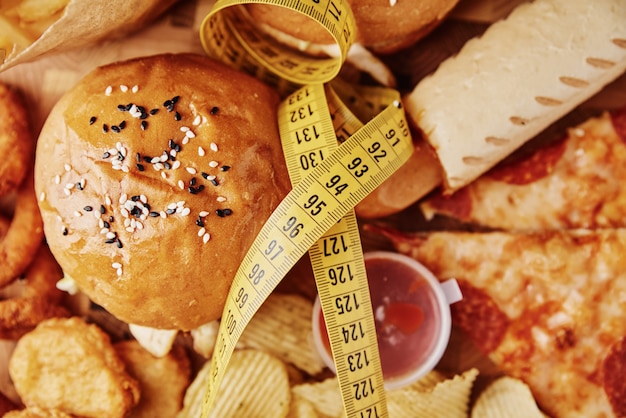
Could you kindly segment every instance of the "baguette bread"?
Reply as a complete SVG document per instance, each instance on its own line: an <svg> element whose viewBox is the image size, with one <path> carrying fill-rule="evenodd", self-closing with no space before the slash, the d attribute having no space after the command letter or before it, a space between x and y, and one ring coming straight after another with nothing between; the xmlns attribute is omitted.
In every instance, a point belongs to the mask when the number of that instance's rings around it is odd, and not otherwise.
<svg viewBox="0 0 626 418"><path fill-rule="evenodd" d="M621 75L626 69L626 0L536 0L519 5L507 18L495 23L480 37L469 40L457 55L444 61L433 74L421 80L412 92L404 98L409 118L423 131L441 163L445 188L451 192L471 182L530 139Z"/></svg>

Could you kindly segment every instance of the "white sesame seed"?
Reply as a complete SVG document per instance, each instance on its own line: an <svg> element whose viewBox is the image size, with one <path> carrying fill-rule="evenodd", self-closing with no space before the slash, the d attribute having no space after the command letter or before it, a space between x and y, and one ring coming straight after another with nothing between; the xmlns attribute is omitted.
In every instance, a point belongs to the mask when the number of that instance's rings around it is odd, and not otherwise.
<svg viewBox="0 0 626 418"><path fill-rule="evenodd" d="M161 218L165 218L167 217L167 213L164 211L160 211L159 213Z"/></svg>
<svg viewBox="0 0 626 418"><path fill-rule="evenodd" d="M127 200L124 204L124 206L128 211L133 210L133 209L136 205L136 203L135 202L131 200Z"/></svg>
<svg viewBox="0 0 626 418"><path fill-rule="evenodd" d="M98 224L100 228L104 228L104 220L103 220L100 218L98 222Z"/></svg>
<svg viewBox="0 0 626 418"><path fill-rule="evenodd" d="M218 147L216 143L212 142L210 145L210 149L215 152L219 151L218 150Z"/></svg>
<svg viewBox="0 0 626 418"><path fill-rule="evenodd" d="M122 207L120 211L121 213L124 218L128 218L129 217L129 213L128 210Z"/></svg>
<svg viewBox="0 0 626 418"><path fill-rule="evenodd" d="M209 162L209 166L213 168L217 167L220 164L217 161L213 160Z"/></svg>
<svg viewBox="0 0 626 418"><path fill-rule="evenodd" d="M177 153L178 152L174 149L171 149L169 153L172 157L176 157Z"/></svg>
<svg viewBox="0 0 626 418"><path fill-rule="evenodd" d="M123 204L127 201L128 198L126 193L124 193L120 196L119 201L120 202L118 203Z"/></svg>
<svg viewBox="0 0 626 418"><path fill-rule="evenodd" d="M205 244L209 241L211 237L209 233L205 233L203 237L203 243Z"/></svg>
<svg viewBox="0 0 626 418"><path fill-rule="evenodd" d="M121 267L119 268L118 268L116 272L118 276L122 276L123 272Z"/></svg>
<svg viewBox="0 0 626 418"><path fill-rule="evenodd" d="M130 222L130 227L134 229L135 227L136 229L136 225L137 221L134 219L131 219Z"/></svg>
<svg viewBox="0 0 626 418"><path fill-rule="evenodd" d="M140 230L144 229L143 228L143 224L140 222L136 222L136 228Z"/></svg>
<svg viewBox="0 0 626 418"><path fill-rule="evenodd" d="M46 196L45 193L46 192L41 192L39 198L40 201L44 201Z"/></svg>
<svg viewBox="0 0 626 418"><path fill-rule="evenodd" d="M219 196L216 198L217 202L225 202L227 199L226 198L222 196Z"/></svg>
<svg viewBox="0 0 626 418"><path fill-rule="evenodd" d="M210 181L212 181L216 179L216 175L207 175L206 179Z"/></svg>
<svg viewBox="0 0 626 418"><path fill-rule="evenodd" d="M118 149L114 148L112 148L108 150L109 154L113 155L117 153Z"/></svg>
<svg viewBox="0 0 626 418"><path fill-rule="evenodd" d="M60 215L56 215L58 216L56 217L58 222L62 222L63 219L62 218Z"/></svg>
<svg viewBox="0 0 626 418"><path fill-rule="evenodd" d="M71 192L69 189L64 189L64 192L66 196L70 196Z"/></svg>
<svg viewBox="0 0 626 418"><path fill-rule="evenodd" d="M198 155L202 157L203 156L205 155L205 151L202 147L198 147Z"/></svg>
<svg viewBox="0 0 626 418"><path fill-rule="evenodd" d="M158 162L156 163L154 163L153 166L154 170L159 171L163 170L165 168L163 164L164 163Z"/></svg>
<svg viewBox="0 0 626 418"><path fill-rule="evenodd" d="M112 204L112 200L111 200L110 196L106 195L105 198L105 202L107 205L111 205Z"/></svg>
<svg viewBox="0 0 626 418"><path fill-rule="evenodd" d="M183 146L184 145L188 144L188 143L190 139L188 136L185 136L182 141Z"/></svg>
<svg viewBox="0 0 626 418"><path fill-rule="evenodd" d="M122 156L126 157L127 155L127 150L126 148L122 146L119 150L122 155Z"/></svg>
<svg viewBox="0 0 626 418"><path fill-rule="evenodd" d="M160 162L166 162L169 158L169 156L167 152L164 152L162 156L160 158Z"/></svg>
<svg viewBox="0 0 626 418"><path fill-rule="evenodd" d="M121 263L117 262L113 262L115 263L112 263L112 268L117 269L121 268L122 267Z"/></svg>
<svg viewBox="0 0 626 418"><path fill-rule="evenodd" d="M142 194L141 196L140 194L140 201L144 204L148 203L147 202L147 198L146 196Z"/></svg>
<svg viewBox="0 0 626 418"><path fill-rule="evenodd" d="M132 227L127 227L126 230L127 232L132 233L134 232L134 228Z"/></svg>
<svg viewBox="0 0 626 418"><path fill-rule="evenodd" d="M120 85L120 90L123 92L127 92L128 90L128 86L124 85Z"/></svg>
<svg viewBox="0 0 626 418"><path fill-rule="evenodd" d="M60 184L61 179L60 176L61 175L56 175L54 180L56 185Z"/></svg>
<svg viewBox="0 0 626 418"><path fill-rule="evenodd" d="M81 189L84 189L86 184L86 179L84 178L82 178L79 183L80 183Z"/></svg>
<svg viewBox="0 0 626 418"><path fill-rule="evenodd" d="M116 237L116 234L113 232L106 232L105 238L106 237L108 239L112 239Z"/></svg>
<svg viewBox="0 0 626 418"><path fill-rule="evenodd" d="M181 180L179 180L177 184L179 185L177 186L181 189L184 189L185 187L184 182Z"/></svg>
<svg viewBox="0 0 626 418"><path fill-rule="evenodd" d="M103 228L100 230L100 234L103 235L108 234L110 232L109 228Z"/></svg>
<svg viewBox="0 0 626 418"><path fill-rule="evenodd" d="M113 159L111 162L112 165L114 166L118 166L118 167L122 165L122 161L118 159Z"/></svg>
<svg viewBox="0 0 626 418"><path fill-rule="evenodd" d="M178 160L174 162L172 166L172 169L178 169L182 163Z"/></svg>
<svg viewBox="0 0 626 418"><path fill-rule="evenodd" d="M176 205L178 207L184 207L186 203L184 200L181 200L177 202Z"/></svg>
<svg viewBox="0 0 626 418"><path fill-rule="evenodd" d="M187 132L191 129L189 127L185 126L181 126L180 129L181 132Z"/></svg>
<svg viewBox="0 0 626 418"><path fill-rule="evenodd" d="M132 92L135 93L138 91L139 87L136 85L135 84L132 88Z"/></svg>
<svg viewBox="0 0 626 418"><path fill-rule="evenodd" d="M116 150L119 151L121 150L122 146L121 142L118 141L116 144Z"/></svg>
<svg viewBox="0 0 626 418"><path fill-rule="evenodd" d="M188 138L195 138L195 133L192 131L190 130L186 132L185 135Z"/></svg>
<svg viewBox="0 0 626 418"><path fill-rule="evenodd" d="M167 209L173 210L177 208L177 204L175 203L170 203L167 207Z"/></svg>
<svg viewBox="0 0 626 418"><path fill-rule="evenodd" d="M128 166L124 165L122 166L121 167L122 171L126 173L130 173L128 172L130 171Z"/></svg>
<svg viewBox="0 0 626 418"><path fill-rule="evenodd" d="M195 126L198 126L201 122L202 119L200 115L198 115L193 119L195 120L191 123Z"/></svg>
<svg viewBox="0 0 626 418"><path fill-rule="evenodd" d="M95 219L100 219L101 217L101 213L97 210L95 210L92 212Z"/></svg>
<svg viewBox="0 0 626 418"><path fill-rule="evenodd" d="M208 216L209 214L209 212L207 211L201 211L199 214L199 216L204 217Z"/></svg>
<svg viewBox="0 0 626 418"><path fill-rule="evenodd" d="M162 171L161 172L161 176L163 179L167 179L167 175L166 172Z"/></svg>
<svg viewBox="0 0 626 418"><path fill-rule="evenodd" d="M112 168L115 170L122 170L122 166L120 165L112 165Z"/></svg>
<svg viewBox="0 0 626 418"><path fill-rule="evenodd" d="M197 170L195 168L191 167L186 167L186 171L191 174L193 175L197 173Z"/></svg>
<svg viewBox="0 0 626 418"><path fill-rule="evenodd" d="M71 171L72 168L71 165L66 163L67 164L64 164L65 171L67 172Z"/></svg>
<svg viewBox="0 0 626 418"><path fill-rule="evenodd" d="M65 187L67 189L71 189L75 187L75 184L73 183L67 183Z"/></svg>
<svg viewBox="0 0 626 418"><path fill-rule="evenodd" d="M153 164L155 164L161 161L160 158L161 157L153 157L150 162Z"/></svg>
<svg viewBox="0 0 626 418"><path fill-rule="evenodd" d="M191 210L190 208L184 208L182 212L181 211L181 216L188 216L190 214Z"/></svg>
<svg viewBox="0 0 626 418"><path fill-rule="evenodd" d="M75 211L74 214L75 217L81 217L82 215L83 214L79 211Z"/></svg>
<svg viewBox="0 0 626 418"><path fill-rule="evenodd" d="M199 237L203 236L206 232L206 229L203 227L199 229L198 234Z"/></svg>
<svg viewBox="0 0 626 418"><path fill-rule="evenodd" d="M179 207L176 209L176 213L181 214L183 212L184 208L183 207Z"/></svg>
<svg viewBox="0 0 626 418"><path fill-rule="evenodd" d="M106 96L110 96L112 92L112 86L107 86L107 88L105 90L105 94Z"/></svg>

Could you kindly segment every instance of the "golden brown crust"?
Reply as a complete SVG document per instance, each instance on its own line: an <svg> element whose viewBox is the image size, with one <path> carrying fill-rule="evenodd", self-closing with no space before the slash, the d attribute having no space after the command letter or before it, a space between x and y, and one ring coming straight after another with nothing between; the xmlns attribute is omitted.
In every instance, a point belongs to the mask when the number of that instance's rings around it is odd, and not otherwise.
<svg viewBox="0 0 626 418"><path fill-rule="evenodd" d="M118 356L110 341L109 336L96 325L88 324L78 317L49 319L43 322L34 330L22 337L18 342L9 361L9 373L17 392L25 405L29 407L37 406L46 409L56 409L72 415L84 417L123 417L139 402L140 392L139 383L126 372L125 365Z"/></svg>
<svg viewBox="0 0 626 418"><path fill-rule="evenodd" d="M117 317L127 322L157 328L189 330L219 317L233 276L257 232L290 188L279 139L276 110L279 99L277 93L257 80L200 55L183 54L153 56L109 65L95 70L59 101L46 122L39 139L36 166L36 190L44 196L39 202L50 248L65 272L76 280L82 291ZM129 104L129 110L118 110Z"/></svg>
<svg viewBox="0 0 626 418"><path fill-rule="evenodd" d="M32 407L18 410L14 410L4 415L3 418L72 418L72 416L60 411L54 410L48 410L37 407Z"/></svg>
<svg viewBox="0 0 626 418"><path fill-rule="evenodd" d="M434 29L452 9L459 0L399 0L392 5L392 1L380 0L350 0L348 2L352 8L357 28L356 41L362 44L377 53L391 53L414 43ZM269 26L296 38L319 44L328 44L333 43L332 37L322 26L306 16L285 8L260 4L249 4L245 6L255 22Z"/></svg>
<svg viewBox="0 0 626 418"><path fill-rule="evenodd" d="M0 129L0 153L3 157L0 166L0 196L19 187L31 166L35 145L29 127L25 101L20 92L12 86L0 82Z"/></svg>

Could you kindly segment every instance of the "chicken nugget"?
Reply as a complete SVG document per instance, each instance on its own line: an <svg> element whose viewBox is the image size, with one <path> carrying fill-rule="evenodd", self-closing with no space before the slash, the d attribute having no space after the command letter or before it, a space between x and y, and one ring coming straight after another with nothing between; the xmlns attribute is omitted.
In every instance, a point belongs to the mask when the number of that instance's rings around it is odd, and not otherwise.
<svg viewBox="0 0 626 418"><path fill-rule="evenodd" d="M126 364L128 373L139 381L141 389L141 398L139 403L131 412L128 418L151 418L155 417L168 418L174 418L182 408L184 393L190 382L191 371L189 358L184 348L178 345L173 346L172 350L164 357L156 357L143 348L136 340L117 342L114 346L119 356Z"/></svg>
<svg viewBox="0 0 626 418"><path fill-rule="evenodd" d="M119 418L127 416L128 412L139 402L140 394L139 383L126 372L126 366L117 354L108 335L96 325L90 324L78 317L49 319L42 322L32 331L24 335L18 342L9 361L9 374L13 381L17 392L27 407L37 406L49 410L58 410L69 414L87 418Z"/></svg>

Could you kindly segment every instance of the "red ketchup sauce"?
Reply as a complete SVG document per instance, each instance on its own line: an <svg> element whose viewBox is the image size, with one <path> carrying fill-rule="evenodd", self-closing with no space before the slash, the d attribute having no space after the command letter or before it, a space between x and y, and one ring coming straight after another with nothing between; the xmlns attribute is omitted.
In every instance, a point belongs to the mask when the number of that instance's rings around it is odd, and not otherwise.
<svg viewBox="0 0 626 418"><path fill-rule="evenodd" d="M415 369L425 362L436 345L441 328L441 312L436 294L427 281L419 273L403 262L386 258L366 258L366 268L370 289L370 295L373 309L384 380L400 377ZM320 330L323 344L330 356L330 344L323 317L320 310L319 320Z"/></svg>

